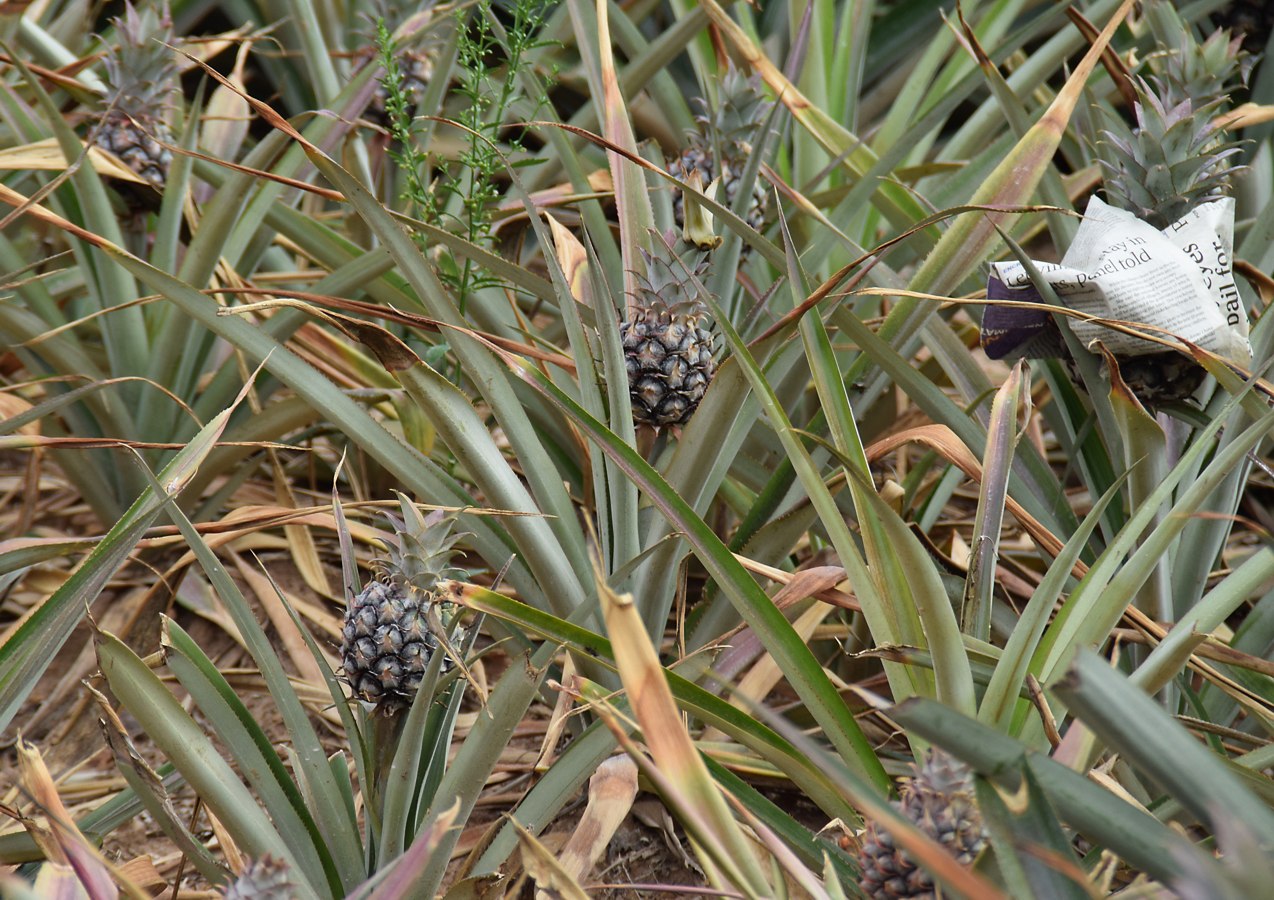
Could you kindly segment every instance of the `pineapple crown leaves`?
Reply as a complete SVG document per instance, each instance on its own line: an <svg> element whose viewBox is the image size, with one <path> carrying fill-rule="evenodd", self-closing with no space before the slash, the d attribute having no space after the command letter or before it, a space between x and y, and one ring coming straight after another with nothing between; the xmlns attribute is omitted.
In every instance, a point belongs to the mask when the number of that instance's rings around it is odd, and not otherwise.
<svg viewBox="0 0 1274 900"><path fill-rule="evenodd" d="M767 118L772 104L762 92L760 75L755 74L748 76L730 61L719 83L717 104L713 107L705 98L697 101L702 110L696 117L700 131L690 133L691 144L713 147L722 158L748 154Z"/></svg>
<svg viewBox="0 0 1274 900"><path fill-rule="evenodd" d="M1099 161L1106 173L1107 192L1112 203L1164 228L1202 201L1225 194L1233 169L1228 159L1241 151L1237 142L1228 142L1210 119L1226 99L1220 96L1199 102L1186 97L1170 106L1164 82L1155 79L1154 83L1138 78L1133 82L1139 99L1134 108L1136 126L1130 126L1121 119L1114 119L1098 140Z"/></svg>
<svg viewBox="0 0 1274 900"><path fill-rule="evenodd" d="M177 65L169 45L174 43L173 23L168 4L147 4L140 9L126 0L123 14L111 20L115 28L118 46L107 49L104 60L107 73L107 82L112 93L111 102L130 114L140 111L154 114L153 108L176 88Z"/></svg>
<svg viewBox="0 0 1274 900"><path fill-rule="evenodd" d="M1227 93L1245 83L1252 62L1226 30L1215 31L1200 43L1169 2L1155 2L1147 5L1147 19L1160 49L1146 58L1146 76L1133 78L1135 125L1115 117L1096 143L1100 162L1107 174L1107 192L1111 202L1162 228L1179 218L1197 204L1225 193L1233 170L1229 159L1241 150L1237 143L1229 142L1211 120L1227 102Z"/></svg>
<svg viewBox="0 0 1274 900"><path fill-rule="evenodd" d="M674 238L671 232L663 235L653 234L653 251L641 250L645 271L637 273L637 289L634 298L639 309L649 310L661 316L667 314L669 318L697 322L706 317L707 307L698 293L703 290L702 277L707 271L707 255L698 251L685 261L673 248Z"/></svg>
<svg viewBox="0 0 1274 900"><path fill-rule="evenodd" d="M440 581L464 575L463 570L449 564L456 552L455 546L466 534L454 532L455 514L436 509L425 516L406 496L398 494L402 519L389 512L383 513L393 530L393 536L387 540L388 556L373 560L373 566L384 580L399 587L429 593Z"/></svg>
<svg viewBox="0 0 1274 900"><path fill-rule="evenodd" d="M1216 29L1200 43L1170 2L1157 2L1147 10L1150 29L1161 50L1148 57L1148 65L1162 80L1167 102L1173 106L1182 99L1192 98L1197 101L1220 97L1246 84L1255 59L1242 48L1242 37L1232 37L1229 29Z"/></svg>
<svg viewBox="0 0 1274 900"><path fill-rule="evenodd" d="M902 789L903 793L910 793L921 790L947 795L973 793L972 773L968 766L948 753L937 748L932 748L922 764L915 767L916 775L905 784Z"/></svg>

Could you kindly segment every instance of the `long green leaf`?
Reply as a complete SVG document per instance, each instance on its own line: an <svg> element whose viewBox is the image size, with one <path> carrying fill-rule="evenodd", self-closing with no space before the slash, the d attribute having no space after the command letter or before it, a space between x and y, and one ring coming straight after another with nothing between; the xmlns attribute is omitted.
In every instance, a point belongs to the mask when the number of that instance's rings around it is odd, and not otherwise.
<svg viewBox="0 0 1274 900"><path fill-rule="evenodd" d="M1222 625L1233 612L1252 599L1274 576L1274 550L1267 546L1252 554L1177 621L1166 636L1130 677L1131 682L1147 692L1157 692L1187 664L1199 635L1213 631Z"/></svg>
<svg viewBox="0 0 1274 900"><path fill-rule="evenodd" d="M1216 873L1214 862L1182 835L1082 775L1040 753L1028 750L1019 741L964 717L937 702L921 698L913 698L889 710L891 719L963 760L983 776L1013 791L1017 787L1016 774L1022 758L1062 820L1089 840L1107 847L1132 865L1168 884L1190 868Z"/></svg>
<svg viewBox="0 0 1274 900"><path fill-rule="evenodd" d="M232 411L228 410L212 420L173 459L158 476L159 489L148 487L67 580L0 645L0 731L4 731L87 609L131 553L164 504L181 492L221 435Z"/></svg>
<svg viewBox="0 0 1274 900"><path fill-rule="evenodd" d="M1190 464L1208 449L1206 436L1215 434L1226 418L1220 415L1196 436L1195 442L1135 513L1064 605L1041 641L1031 668L1044 684L1058 675L1076 646L1094 646L1104 640L1154 566L1186 523L1188 517L1258 442L1264 437L1274 420L1273 411L1245 430L1241 436L1223 450L1174 505L1172 512L1140 545L1131 558L1125 561L1124 556L1136 543L1142 531L1155 517L1158 505L1167 499Z"/></svg>
<svg viewBox="0 0 1274 900"><path fill-rule="evenodd" d="M793 632L792 627L714 532L634 449L620 440L539 372L515 356L505 355L506 362L521 377L556 403L577 425L641 487L669 521L684 531L701 561L727 594L742 616L762 640L834 745L862 776L884 789L887 781L880 764L855 719L804 642Z"/></svg>
<svg viewBox="0 0 1274 900"><path fill-rule="evenodd" d="M991 420L983 463L978 505L972 536L973 548L965 589L962 630L984 641L990 640L992 600L1009 477L1014 450L1018 438L1017 425L1017 409L1022 400L1024 365L1020 364L1011 368L1009 377L997 393L992 405Z"/></svg>
<svg viewBox="0 0 1274 900"><path fill-rule="evenodd" d="M1274 811L1254 795L1205 744L1199 742L1151 697L1136 687L1096 654L1081 648L1066 675L1052 687L1082 721L1134 768L1140 771L1213 830L1222 816L1246 821L1260 837L1267 852L1274 852Z"/></svg>
<svg viewBox="0 0 1274 900"><path fill-rule="evenodd" d="M472 499L458 484L429 459L391 433L342 391L264 332L235 317L219 315L217 303L183 281L158 270L119 247L88 234L69 221L36 206L28 214L98 243L116 262L133 272L142 282L180 307L186 314L239 349L253 361L259 363L322 413L345 435L396 476L401 484L420 496L448 505L471 505ZM485 517L470 524L474 547L497 566L509 560L513 547ZM506 575L527 596L541 596L541 591L520 558L515 557ZM0 201L16 207L24 203L26 198L0 184Z"/></svg>
<svg viewBox="0 0 1274 900"><path fill-rule="evenodd" d="M999 790L981 779L977 785L978 807L983 817L1001 874L1014 897L1030 897L1039 900L1088 900L1087 882L1076 883L1084 873L1075 857L1071 839L1065 834L1046 796L1023 760L1019 767L1021 785L1015 791Z"/></svg>
<svg viewBox="0 0 1274 900"><path fill-rule="evenodd" d="M534 701L548 670L548 664L556 652L556 646L544 645L509 668L492 689L488 700L435 792L427 817L437 817L457 805L456 821L467 822L482 789L530 704ZM417 897L432 897L445 876L452 849L460 837L460 827L448 830L416 883Z"/></svg>
<svg viewBox="0 0 1274 900"><path fill-rule="evenodd" d="M1068 581L1084 547L1102 519L1105 509L1119 494L1122 481L1109 489L1097 502L1076 531L1072 534L1039 583L1021 614L1005 646L980 704L978 718L981 723L1008 730L1014 710L1021 706L1018 702L1033 655L1048 624L1054 607Z"/></svg>
<svg viewBox="0 0 1274 900"><path fill-rule="evenodd" d="M161 748L235 840L241 850L257 858L267 853L285 861L292 867L291 877L301 898L316 898L327 894L318 892L264 812L222 755L168 689L140 658L118 639L108 633L98 632L96 640L102 674L120 703L133 714L155 745Z"/></svg>
<svg viewBox="0 0 1274 900"><path fill-rule="evenodd" d="M333 895L341 892L340 880L332 855L303 798L274 748L273 742L214 664L182 628L170 619L165 619L162 645L168 667L187 691L202 714L207 717L212 731L233 756L240 770L258 795L271 820L298 860L302 860L317 881L320 871Z"/></svg>
<svg viewBox="0 0 1274 900"><path fill-rule="evenodd" d="M287 727L292 748L298 759L297 773L313 808L311 814L326 846L331 852L330 860L339 875L330 872L328 859L323 860L324 873L348 890L361 875L361 842L357 824L350 809L344 802L322 746L306 711L291 684L276 650L228 572L188 519L175 504L170 502L166 511L195 556L234 622L249 652L260 670ZM274 798L275 803L291 804L296 799L280 781L264 783L285 793ZM236 709L223 709L226 723L238 721ZM310 824L297 812L301 820L291 823L308 832ZM243 748L244 753L262 752L252 748L248 737ZM302 838L299 830L288 835L299 843ZM219 696L223 703L231 701L232 693ZM217 698L209 694L209 703Z"/></svg>
<svg viewBox="0 0 1274 900"><path fill-rule="evenodd" d="M830 818L840 817L852 822L858 817L852 808L840 803L833 787L790 742L746 712L686 678L675 669L667 669L665 674L674 698L683 709L697 719L720 730L751 749L781 770L810 797L822 806ZM597 659L609 667L613 667L612 643L604 637L486 589L471 585L457 586L453 597L460 603L514 623L531 632ZM871 786L863 782L858 790L871 790Z"/></svg>

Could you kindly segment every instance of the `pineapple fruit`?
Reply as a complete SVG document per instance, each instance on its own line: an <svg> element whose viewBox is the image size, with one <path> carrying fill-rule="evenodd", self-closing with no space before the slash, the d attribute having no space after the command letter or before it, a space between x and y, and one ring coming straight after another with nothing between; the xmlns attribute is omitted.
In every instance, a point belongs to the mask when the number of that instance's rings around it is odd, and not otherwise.
<svg viewBox="0 0 1274 900"><path fill-rule="evenodd" d="M165 120L164 107L168 97L177 88L177 68L170 45L174 42L171 17L166 4L157 10L152 4L139 9L126 0L123 15L113 20L120 44L106 53L105 62L109 92L108 107L94 127L91 139L95 145L112 153L150 187L119 181L117 188L128 205L134 210L158 208L158 193L164 190L173 155L164 145L172 142L172 134Z"/></svg>
<svg viewBox="0 0 1274 900"><path fill-rule="evenodd" d="M411 502L400 496L403 520L387 515L394 529L387 556L372 563L381 574L349 601L343 623L341 652L342 676L357 697L391 716L411 705L433 653L439 650L442 639L435 629L443 625L435 589L438 582L460 573L449 564L460 536L452 532L453 520L437 511L424 518Z"/></svg>
<svg viewBox="0 0 1274 900"><path fill-rule="evenodd" d="M902 815L945 848L963 865L971 865L987 842L981 816L976 806L971 773L967 766L942 751L934 750L917 772L900 790L900 799L893 804ZM937 894L932 876L916 864L904 850L898 848L889 833L872 822L868 824L858 856L860 869L859 886L871 900L891 900L895 898L935 898Z"/></svg>
<svg viewBox="0 0 1274 900"><path fill-rule="evenodd" d="M265 854L261 858L250 861L236 879L228 887L222 895L223 900L294 900L298 893L289 876L290 868L286 862Z"/></svg>
<svg viewBox="0 0 1274 900"><path fill-rule="evenodd" d="M696 296L694 283L705 271L706 259L687 265L670 248L667 241L656 237L654 254L643 252L647 272L638 277L637 297L627 317L619 326L625 358L634 422L656 428L684 424L696 410L714 374L713 333L704 318L706 311Z"/></svg>
<svg viewBox="0 0 1274 900"><path fill-rule="evenodd" d="M668 166L669 173L686 182L697 172L700 185L707 187L719 178L723 204L732 209L741 187L741 178L749 157L753 152L771 107L761 91L759 76L747 77L730 62L719 85L718 102L714 110L706 101L700 100L704 112L697 116L698 130L688 133L689 145ZM743 217L753 229L760 230L765 226L769 196L760 178L752 185L751 198ZM673 201L675 218L678 228L685 228L685 201L681 191L677 191Z"/></svg>
<svg viewBox="0 0 1274 900"><path fill-rule="evenodd" d="M1231 159L1240 149L1211 123L1226 103L1227 92L1241 84L1248 68L1237 39L1231 40L1227 32L1217 30L1200 45L1167 3L1158 2L1149 17L1163 51L1149 59L1153 75L1133 80L1137 98L1133 124L1113 118L1097 142L1108 201L1162 230L1200 204L1224 195L1232 172ZM1166 351L1117 359L1122 379L1142 402L1151 407L1187 399L1198 389L1205 376L1204 370L1178 352Z"/></svg>

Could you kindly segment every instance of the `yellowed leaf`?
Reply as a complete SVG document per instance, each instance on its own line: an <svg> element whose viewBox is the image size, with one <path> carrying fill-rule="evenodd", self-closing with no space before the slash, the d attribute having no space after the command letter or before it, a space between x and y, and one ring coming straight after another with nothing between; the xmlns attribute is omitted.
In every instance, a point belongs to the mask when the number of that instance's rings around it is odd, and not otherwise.
<svg viewBox="0 0 1274 900"><path fill-rule="evenodd" d="M0 150L0 171L40 170L45 171L62 171L68 168L68 163L55 137L37 142ZM146 183L114 155L95 146L89 146L88 151L88 161L99 174L108 177L140 184Z"/></svg>
<svg viewBox="0 0 1274 900"><path fill-rule="evenodd" d="M552 216L546 214L545 218L549 224L553 239L555 255L569 286L570 292L577 302L591 309L595 307L588 273L588 260L586 250L577 237Z"/></svg>
<svg viewBox="0 0 1274 900"><path fill-rule="evenodd" d="M1274 121L1274 105L1247 102L1218 117L1214 123L1217 127L1227 130L1236 131L1245 128Z"/></svg>
<svg viewBox="0 0 1274 900"><path fill-rule="evenodd" d="M571 875L564 870L552 852L515 820L511 819L519 840L523 865L526 871L536 882L536 900L588 900L589 895Z"/></svg>
<svg viewBox="0 0 1274 900"><path fill-rule="evenodd" d="M0 420L11 418L22 414L32 409L32 404L12 393L0 393ZM38 435L40 431L40 425L38 420L29 423L16 430L18 434Z"/></svg>
<svg viewBox="0 0 1274 900"><path fill-rule="evenodd" d="M558 856L560 868L574 879L585 878L599 861L617 830L629 813L637 793L637 767L631 758L625 755L616 755L601 764L590 778L587 806L572 835Z"/></svg>

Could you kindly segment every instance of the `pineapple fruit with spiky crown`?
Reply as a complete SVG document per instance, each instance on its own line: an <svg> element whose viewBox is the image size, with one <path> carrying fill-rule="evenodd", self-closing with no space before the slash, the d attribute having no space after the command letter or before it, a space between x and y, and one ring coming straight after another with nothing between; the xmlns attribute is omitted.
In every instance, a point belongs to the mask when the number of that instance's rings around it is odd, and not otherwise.
<svg viewBox="0 0 1274 900"><path fill-rule="evenodd" d="M94 144L114 154L149 187L119 181L117 186L126 202L133 208L152 209L157 207L159 194L165 187L173 153L164 145L173 139L165 117L165 103L177 86L177 66L170 46L174 41L171 17L166 3L158 8L152 3L138 8L126 0L123 15L113 20L119 45L108 50L105 59L108 107L95 126L91 138Z"/></svg>
<svg viewBox="0 0 1274 900"><path fill-rule="evenodd" d="M394 714L411 705L433 653L439 651L442 640L454 640L456 633L443 637L438 631L447 627L438 608L442 601L434 590L439 582L461 573L449 564L461 535L453 533L453 518L437 510L425 517L404 497L400 496L402 519L386 513L395 533L388 543L388 555L373 562L380 575L349 601L343 622L341 651L342 675L357 697L388 714Z"/></svg>
<svg viewBox="0 0 1274 900"><path fill-rule="evenodd" d="M1232 172L1231 158L1240 151L1213 122L1226 103L1228 91L1240 85L1248 69L1238 41L1219 30L1199 44L1168 3L1157 3L1148 16L1163 51L1150 57L1151 75L1132 80L1136 96L1134 123L1112 118L1098 140L1099 161L1105 173L1105 191L1111 205L1130 211L1162 231L1198 205L1225 195ZM1171 350L1118 359L1121 377L1137 397L1151 407L1183 400L1197 391L1206 373L1191 360Z"/></svg>
<svg viewBox="0 0 1274 900"><path fill-rule="evenodd" d="M715 372L713 334L705 319L706 311L697 294L695 283L705 271L706 259L685 263L674 253L664 239L656 235L654 253L642 252L647 272L638 275L633 305L620 328L635 423L656 428L684 424L698 407Z"/></svg>
<svg viewBox="0 0 1274 900"><path fill-rule="evenodd" d="M698 129L688 134L689 144L667 167L671 175L692 184L692 176L697 173L699 185L705 188L720 179L720 202L732 209L741 187L741 179L749 158L760 141L761 132L772 105L762 93L759 76L748 77L730 62L719 84L717 105L711 108L706 100L700 100L703 110L697 117ZM763 182L759 177L752 186L751 198L743 217L752 228L760 231L765 225L769 198ZM675 219L679 229L685 226L684 194L678 189L673 202Z"/></svg>
<svg viewBox="0 0 1274 900"><path fill-rule="evenodd" d="M290 879L290 866L284 861L266 854L259 858L248 862L239 875L226 889L222 896L223 900L293 900L298 894L297 886Z"/></svg>
<svg viewBox="0 0 1274 900"><path fill-rule="evenodd" d="M901 787L899 800L893 804L904 817L946 849L963 865L970 866L987 843L981 815L976 806L972 776L967 766L940 750L933 750L914 776ZM899 849L888 832L871 821L865 831L858 857L860 869L859 884L865 894L874 900L891 900L895 898L935 898L936 892L932 876L914 862L905 850Z"/></svg>

